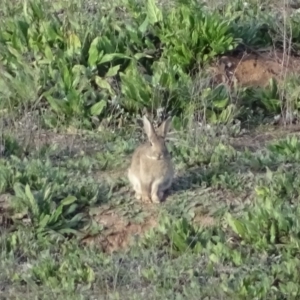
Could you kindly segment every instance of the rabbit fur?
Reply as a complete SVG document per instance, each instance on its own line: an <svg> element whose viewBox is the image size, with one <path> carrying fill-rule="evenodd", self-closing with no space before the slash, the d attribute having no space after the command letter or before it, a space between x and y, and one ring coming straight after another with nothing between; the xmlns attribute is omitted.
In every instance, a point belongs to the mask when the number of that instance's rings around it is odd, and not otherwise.
<svg viewBox="0 0 300 300"><path fill-rule="evenodd" d="M139 146L133 153L131 164L128 170L128 178L135 192L136 199L145 202L159 203L162 199L166 190L171 186L174 174L174 170L170 155L165 144L165 138L171 124L171 117L167 118L158 128L156 133L153 126L145 115L143 118L144 129L148 138L147 142Z"/></svg>

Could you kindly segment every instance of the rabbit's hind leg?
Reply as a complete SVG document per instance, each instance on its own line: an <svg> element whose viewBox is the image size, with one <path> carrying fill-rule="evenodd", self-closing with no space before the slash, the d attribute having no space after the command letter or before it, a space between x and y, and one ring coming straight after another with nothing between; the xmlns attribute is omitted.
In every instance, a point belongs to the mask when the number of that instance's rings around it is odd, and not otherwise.
<svg viewBox="0 0 300 300"><path fill-rule="evenodd" d="M134 191L135 191L135 197L137 200L141 200L142 196L141 183L138 177L129 169L128 172L128 178L132 186Z"/></svg>

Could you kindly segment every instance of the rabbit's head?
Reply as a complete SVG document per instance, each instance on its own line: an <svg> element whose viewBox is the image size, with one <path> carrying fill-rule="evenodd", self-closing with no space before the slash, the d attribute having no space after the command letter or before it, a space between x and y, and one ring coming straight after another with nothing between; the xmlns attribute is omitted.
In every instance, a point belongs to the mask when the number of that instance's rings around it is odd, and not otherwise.
<svg viewBox="0 0 300 300"><path fill-rule="evenodd" d="M169 117L164 121L162 123L155 132L153 125L145 115L143 118L144 129L146 134L148 138L148 142L147 153L145 153L147 157L147 158L155 160L162 160L169 156L169 153L165 144L165 138L167 133L170 128L171 122L171 117Z"/></svg>

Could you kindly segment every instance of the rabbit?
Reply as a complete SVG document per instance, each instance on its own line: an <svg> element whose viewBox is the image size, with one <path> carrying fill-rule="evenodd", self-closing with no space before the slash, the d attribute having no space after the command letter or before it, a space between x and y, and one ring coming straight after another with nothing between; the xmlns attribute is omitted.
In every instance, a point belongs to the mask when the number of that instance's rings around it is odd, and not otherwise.
<svg viewBox="0 0 300 300"><path fill-rule="evenodd" d="M144 116L143 121L144 129L148 138L148 142L139 146L136 149L133 154L131 164L128 170L128 178L135 192L136 199L145 202L160 203L166 190L169 189L172 183L174 174L174 169L170 154L165 144L165 137L170 128L171 121L171 117L167 118L159 127L156 133L153 126L146 116Z"/></svg>

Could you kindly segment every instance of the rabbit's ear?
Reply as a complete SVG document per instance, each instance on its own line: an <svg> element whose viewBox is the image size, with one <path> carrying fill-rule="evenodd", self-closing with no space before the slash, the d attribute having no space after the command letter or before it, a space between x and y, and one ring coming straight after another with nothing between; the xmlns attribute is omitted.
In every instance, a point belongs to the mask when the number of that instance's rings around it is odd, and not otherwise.
<svg viewBox="0 0 300 300"><path fill-rule="evenodd" d="M144 129L150 142L153 143L154 143L157 138L156 135L155 131L153 126L146 116L144 114L143 119Z"/></svg>
<svg viewBox="0 0 300 300"><path fill-rule="evenodd" d="M162 122L162 124L158 127L157 132L158 135L164 138L165 138L171 126L171 119L172 119L170 115L166 120Z"/></svg>

